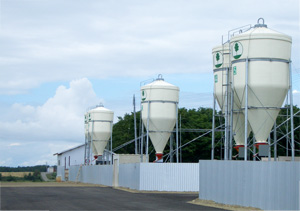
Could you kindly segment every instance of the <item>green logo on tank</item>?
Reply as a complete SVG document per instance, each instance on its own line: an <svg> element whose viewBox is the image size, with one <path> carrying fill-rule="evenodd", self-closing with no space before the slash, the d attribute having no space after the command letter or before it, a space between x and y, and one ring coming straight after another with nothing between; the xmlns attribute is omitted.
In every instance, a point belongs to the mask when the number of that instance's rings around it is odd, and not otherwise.
<svg viewBox="0 0 300 211"><path fill-rule="evenodd" d="M233 42L232 49L232 55L234 58L235 59L239 59L243 53L243 47L241 43L239 42L235 42L234 44Z"/></svg>
<svg viewBox="0 0 300 211"><path fill-rule="evenodd" d="M142 101L146 101L145 100L147 96L146 92L143 90L142 91Z"/></svg>
<svg viewBox="0 0 300 211"><path fill-rule="evenodd" d="M216 75L214 76L215 82L216 84L218 81L218 75Z"/></svg>
<svg viewBox="0 0 300 211"><path fill-rule="evenodd" d="M237 74L236 67L235 65L233 68L233 75L236 75Z"/></svg>
<svg viewBox="0 0 300 211"><path fill-rule="evenodd" d="M223 63L223 54L220 52L216 52L214 55L213 61L214 59L213 63L214 61L214 66L217 68L221 67Z"/></svg>

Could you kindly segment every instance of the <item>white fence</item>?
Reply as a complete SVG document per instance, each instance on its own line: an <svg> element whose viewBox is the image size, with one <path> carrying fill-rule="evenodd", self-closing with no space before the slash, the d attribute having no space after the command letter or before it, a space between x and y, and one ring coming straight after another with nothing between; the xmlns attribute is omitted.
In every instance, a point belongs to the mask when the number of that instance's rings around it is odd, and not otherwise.
<svg viewBox="0 0 300 211"><path fill-rule="evenodd" d="M300 162L274 162L230 161L200 161L199 176L200 185L199 198L206 200L212 200L216 202L225 204L247 206L259 208L265 210L299 210L299 192L300 170Z"/></svg>
<svg viewBox="0 0 300 211"><path fill-rule="evenodd" d="M138 190L157 191L199 191L199 164L195 163L138 163L134 164L119 164L119 186Z"/></svg>
<svg viewBox="0 0 300 211"><path fill-rule="evenodd" d="M57 176L60 176L62 181L65 181L65 167L63 166L57 166Z"/></svg>
<svg viewBox="0 0 300 211"><path fill-rule="evenodd" d="M137 190L140 190L140 163L132 163L130 164L120 164L119 167L119 186Z"/></svg>
<svg viewBox="0 0 300 211"><path fill-rule="evenodd" d="M82 168L79 172L80 166L71 166L69 170L69 181L80 182L84 183L99 184L108 186L112 186L113 178L113 166L111 165L93 165L89 166L82 166Z"/></svg>

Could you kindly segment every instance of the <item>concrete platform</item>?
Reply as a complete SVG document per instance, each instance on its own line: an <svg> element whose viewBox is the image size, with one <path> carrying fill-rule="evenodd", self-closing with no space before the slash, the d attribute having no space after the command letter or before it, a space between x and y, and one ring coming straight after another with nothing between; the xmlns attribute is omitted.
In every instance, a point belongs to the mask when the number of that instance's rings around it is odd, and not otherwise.
<svg viewBox="0 0 300 211"><path fill-rule="evenodd" d="M58 184L54 187L46 183L40 183L40 185L34 183L35 187L29 187L29 184L18 185L14 184L14 188L7 184L1 184L1 202L0 206L1 210L222 210L215 208L187 203L199 197L197 194L175 193L136 193L110 188L112 187L88 186L73 184L68 186L64 183Z"/></svg>

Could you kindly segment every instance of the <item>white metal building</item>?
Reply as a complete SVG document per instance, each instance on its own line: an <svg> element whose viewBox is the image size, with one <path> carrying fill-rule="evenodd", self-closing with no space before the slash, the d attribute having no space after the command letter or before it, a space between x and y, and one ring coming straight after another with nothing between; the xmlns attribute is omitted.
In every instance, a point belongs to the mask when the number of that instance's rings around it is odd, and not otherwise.
<svg viewBox="0 0 300 211"><path fill-rule="evenodd" d="M84 144L72 148L58 153L53 154L56 155L57 155L57 166L64 166L65 169L69 169L69 167L75 165L79 165L84 164L84 152L85 148Z"/></svg>

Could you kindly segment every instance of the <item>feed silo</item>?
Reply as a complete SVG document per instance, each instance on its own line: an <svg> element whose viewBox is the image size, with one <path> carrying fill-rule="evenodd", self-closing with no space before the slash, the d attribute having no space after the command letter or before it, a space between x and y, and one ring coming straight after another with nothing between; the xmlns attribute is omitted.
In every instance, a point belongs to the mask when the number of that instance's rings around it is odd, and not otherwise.
<svg viewBox="0 0 300 211"><path fill-rule="evenodd" d="M231 38L230 43L231 53L232 75L233 85L235 94L234 99L235 104L240 105L253 131L256 141L256 145L267 144L267 139L277 117L289 89L289 64L291 56L291 46L292 40L290 36L278 32L270 29L264 23L259 23L260 18L257 25L245 32Z"/></svg>
<svg viewBox="0 0 300 211"><path fill-rule="evenodd" d="M215 98L217 101L219 106L223 113L225 113L226 104L226 96L225 94L226 90L227 78L229 78L229 75L227 75L227 71L230 66L229 59L229 45L227 42L226 44L214 47L212 50L213 58L213 62L214 82L214 94Z"/></svg>
<svg viewBox="0 0 300 211"><path fill-rule="evenodd" d="M106 108L105 109L103 105L100 105L93 109L92 109L88 112L89 116L89 126L88 126L91 139L92 150L95 158L97 160L98 156L102 156L104 150L107 145L108 142L111 138L112 132L112 128L114 112Z"/></svg>
<svg viewBox="0 0 300 211"><path fill-rule="evenodd" d="M224 44L217 46L212 49L213 61L214 83L214 96L217 101L219 106L225 116L226 108L227 106L228 112L227 116L228 120L228 125L232 126L233 137L235 141L235 147L237 150L244 145L245 129L245 118L243 112L239 110L241 106L240 103L233 103L232 124L231 124L231 119L229 118L230 110L232 109L231 104L231 99L226 100L226 94L228 91L231 95L231 80L232 76L231 71L227 71L230 67L230 57L229 59L230 53L229 44L228 42ZM252 129L248 125L248 137Z"/></svg>
<svg viewBox="0 0 300 211"><path fill-rule="evenodd" d="M179 87L173 85L164 81L164 79L160 76L153 82L148 84L141 87L141 100L142 120L156 152L156 162L162 162L163 151L176 123L179 98Z"/></svg>

